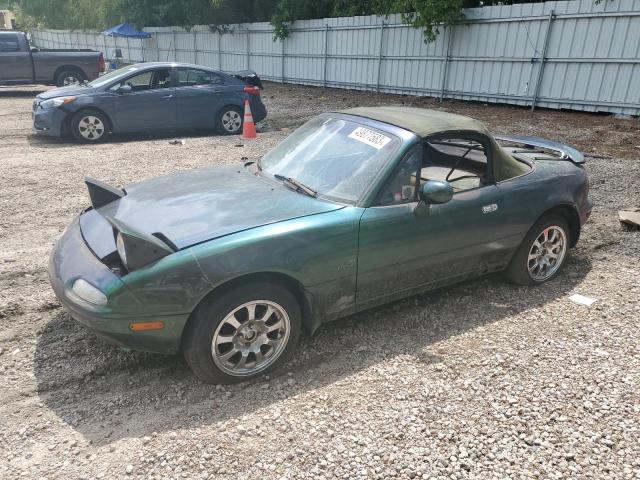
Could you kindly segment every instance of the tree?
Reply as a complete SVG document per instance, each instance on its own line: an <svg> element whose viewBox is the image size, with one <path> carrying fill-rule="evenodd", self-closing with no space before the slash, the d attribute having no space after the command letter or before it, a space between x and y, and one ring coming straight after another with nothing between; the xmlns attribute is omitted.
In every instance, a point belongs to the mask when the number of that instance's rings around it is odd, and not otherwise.
<svg viewBox="0 0 640 480"><path fill-rule="evenodd" d="M235 0L0 0L0 4L13 6L18 15L19 22L24 25L66 29L103 29L125 21L132 23L139 28L150 26L179 26L188 27L199 24L224 26L229 24L262 21L270 21L274 28L276 38L286 38L291 22L304 19L375 14L382 15L401 13L403 22L423 30L425 42L434 41L442 25L451 25L463 18L463 8L474 7L482 5L520 3L537 0Z"/></svg>
<svg viewBox="0 0 640 480"><path fill-rule="evenodd" d="M385 15L396 13L402 14L403 22L422 29L426 42L434 41L439 31L440 25L449 25L463 18L462 8L480 5L480 0L280 0L272 17L271 22L274 27L276 38L285 38L288 34L288 23L300 19L376 14Z"/></svg>
<svg viewBox="0 0 640 480"><path fill-rule="evenodd" d="M463 18L462 9L466 7L478 6L480 2L476 0L381 0L377 3L378 9L377 14L386 15L392 13L401 13L403 22L423 30L425 42L430 42L434 41L439 32L440 25L450 25L458 21Z"/></svg>

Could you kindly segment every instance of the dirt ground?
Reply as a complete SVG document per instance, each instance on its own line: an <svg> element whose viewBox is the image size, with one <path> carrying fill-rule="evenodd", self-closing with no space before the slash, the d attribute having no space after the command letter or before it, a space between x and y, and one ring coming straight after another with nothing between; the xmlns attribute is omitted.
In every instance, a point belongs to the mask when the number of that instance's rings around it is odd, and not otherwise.
<svg viewBox="0 0 640 480"><path fill-rule="evenodd" d="M528 109L353 91L267 84L264 95L269 112L256 141L200 134L186 135L185 145L169 145L170 137L127 136L102 145L86 146L31 135L30 105L39 88L0 89L0 478L168 478L382 478L583 478L640 479L640 232L622 231L617 219L617 209L640 204L640 121L603 115ZM320 112L358 106L402 103L466 114L484 121L493 132L537 135L571 144L587 153L594 211L564 271L556 280L537 288L514 287L493 276L386 306L323 326L313 337L303 339L291 363L270 377L231 387L204 385L191 376L182 358L125 351L97 339L68 317L52 294L46 273L49 249L75 214L89 204L83 178L88 175L118 186L178 170L239 161L241 157L259 157L310 116ZM566 298L574 292L598 299L591 308L575 304Z"/></svg>

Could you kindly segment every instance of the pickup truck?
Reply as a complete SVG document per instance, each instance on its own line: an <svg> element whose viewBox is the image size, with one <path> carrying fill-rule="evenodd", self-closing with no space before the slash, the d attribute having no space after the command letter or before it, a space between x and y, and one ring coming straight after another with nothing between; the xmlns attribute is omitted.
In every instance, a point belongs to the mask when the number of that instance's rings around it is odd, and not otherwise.
<svg viewBox="0 0 640 480"><path fill-rule="evenodd" d="M27 36L24 32L12 31L0 31L0 85L43 84L62 86L78 84L95 79L105 68L105 61L101 52L85 49L43 49L30 46Z"/></svg>

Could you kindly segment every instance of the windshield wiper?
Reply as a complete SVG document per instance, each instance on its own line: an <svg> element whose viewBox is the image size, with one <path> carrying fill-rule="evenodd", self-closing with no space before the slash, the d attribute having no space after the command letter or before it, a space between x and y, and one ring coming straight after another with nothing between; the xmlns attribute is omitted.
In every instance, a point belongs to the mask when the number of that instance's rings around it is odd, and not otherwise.
<svg viewBox="0 0 640 480"><path fill-rule="evenodd" d="M286 185L295 190L303 193L311 197L317 197L317 192L304 184L295 179L279 174L274 174L274 178L281 181Z"/></svg>

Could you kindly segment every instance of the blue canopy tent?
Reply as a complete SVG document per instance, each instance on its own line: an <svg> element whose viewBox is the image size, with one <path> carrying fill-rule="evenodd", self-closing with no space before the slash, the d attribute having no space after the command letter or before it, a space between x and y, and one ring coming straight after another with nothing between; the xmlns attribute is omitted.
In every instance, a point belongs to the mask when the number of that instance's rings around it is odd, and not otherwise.
<svg viewBox="0 0 640 480"><path fill-rule="evenodd" d="M110 28L102 32L105 36L114 37L114 48L116 48L116 37L122 37L127 39L127 45L129 61L131 61L131 52L129 39L139 39L141 43L142 61L144 61L144 39L151 38L151 34L147 32L137 30L133 25L125 22ZM106 38L105 40L105 51L106 49Z"/></svg>
<svg viewBox="0 0 640 480"><path fill-rule="evenodd" d="M122 37L142 39L149 38L151 37L151 34L147 32L137 30L134 26L130 24L125 22L104 31L102 35L113 37Z"/></svg>

